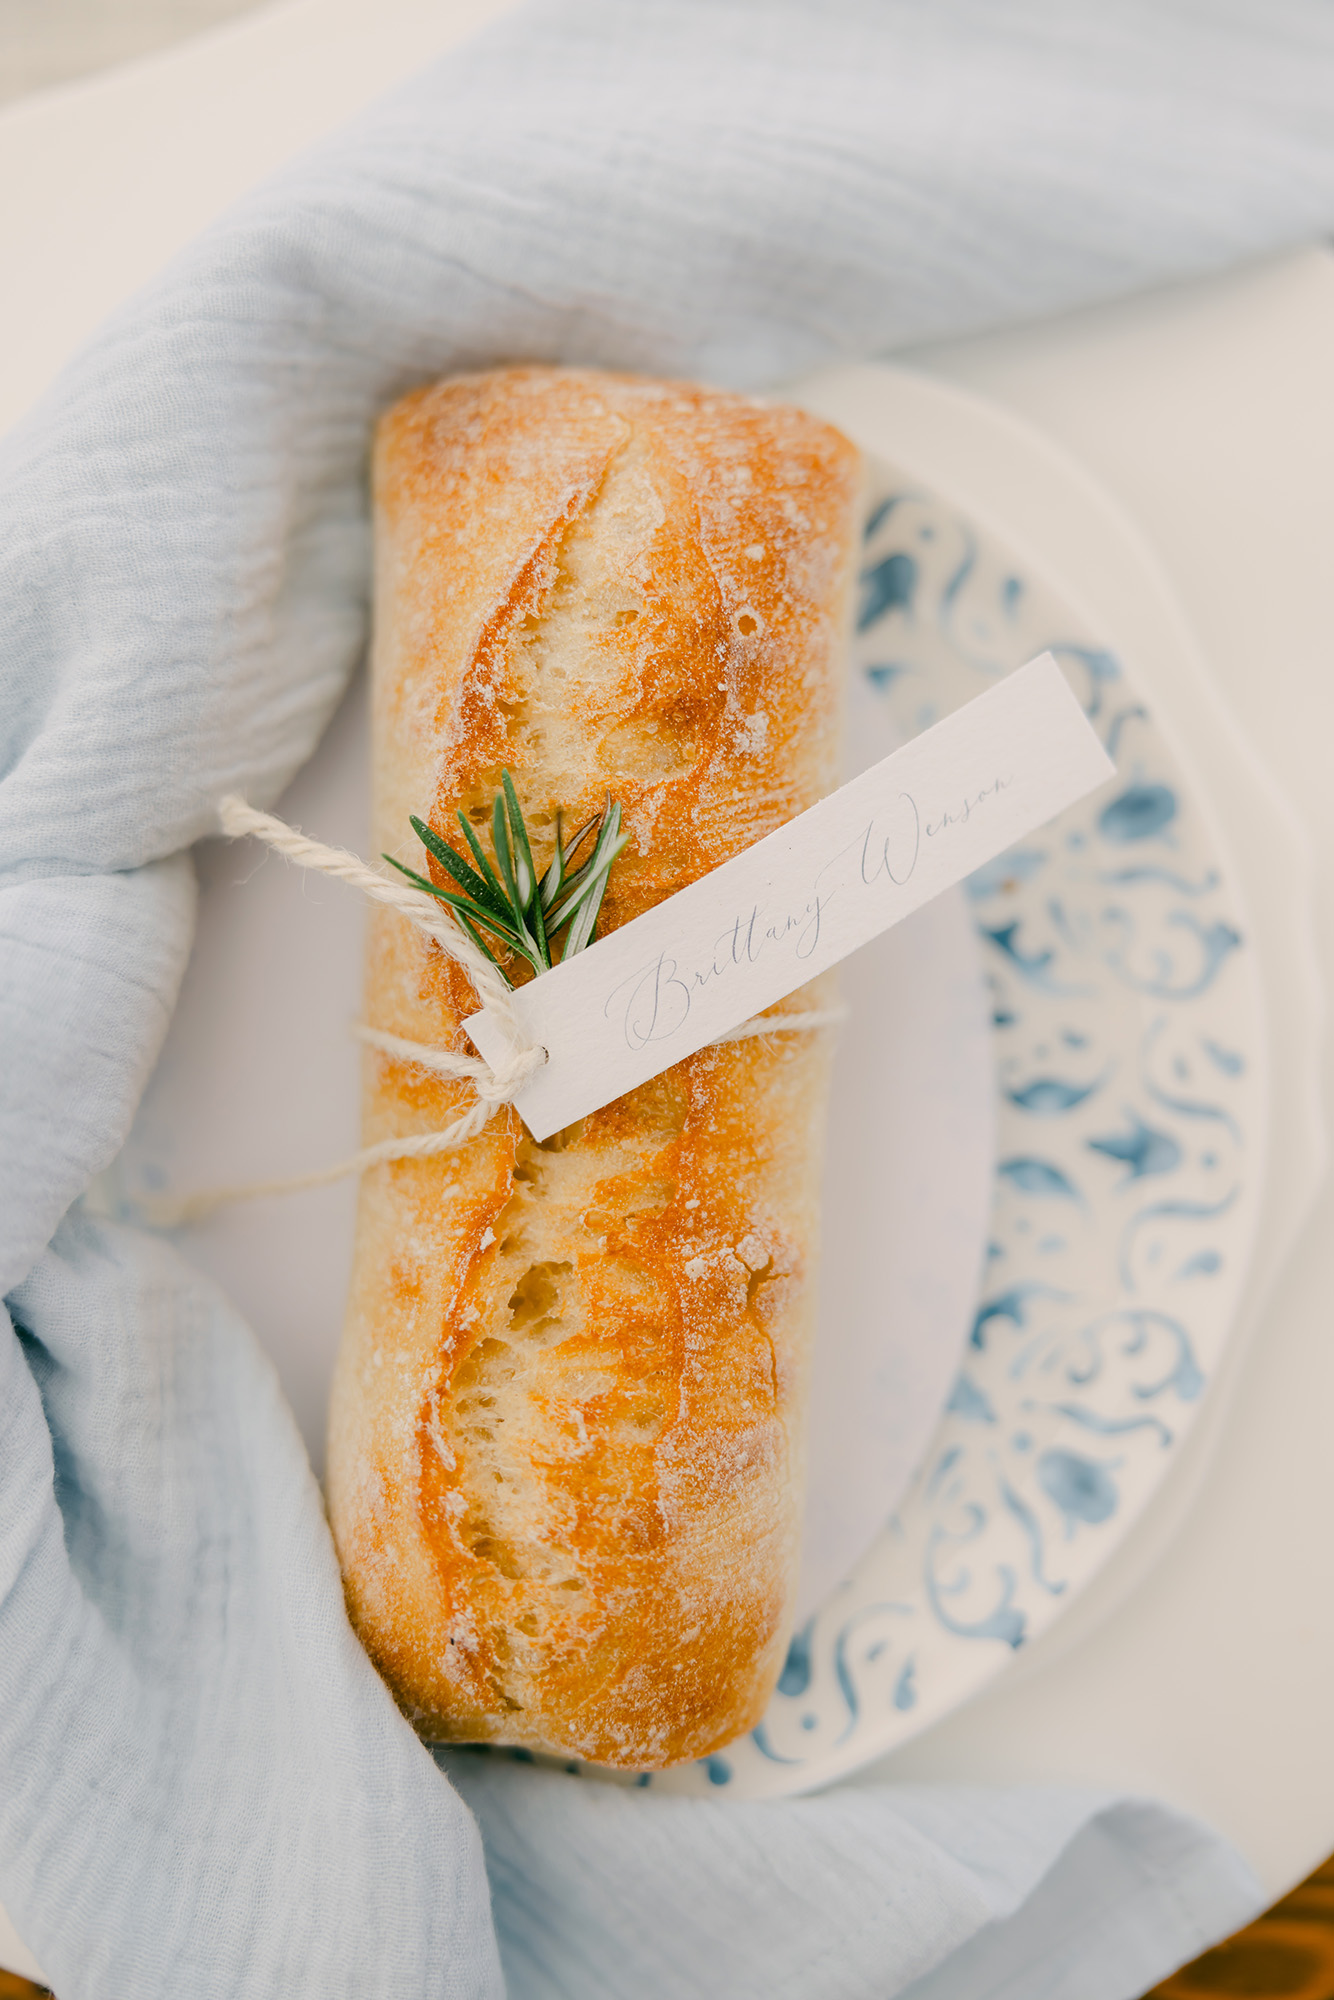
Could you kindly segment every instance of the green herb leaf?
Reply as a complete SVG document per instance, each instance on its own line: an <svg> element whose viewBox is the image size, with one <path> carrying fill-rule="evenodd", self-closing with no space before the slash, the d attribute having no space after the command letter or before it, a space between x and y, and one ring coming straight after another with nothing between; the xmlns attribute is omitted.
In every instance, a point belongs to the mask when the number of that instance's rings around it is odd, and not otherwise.
<svg viewBox="0 0 1334 2000"><path fill-rule="evenodd" d="M447 890L388 855L383 857L417 886L449 906L469 937L503 973L500 953L522 957L538 975L553 965L552 946L559 931L565 930L562 960L592 941L611 865L629 841L621 831L621 808L608 797L603 813L592 816L568 842L564 841L561 812L555 814L555 853L544 875L538 877L529 836L511 774L503 770L501 791L494 799L491 814L494 865L464 813L457 814L476 868L423 821L413 816L410 823L422 844L458 887ZM588 860L572 871L573 858L591 833L596 835Z"/></svg>
<svg viewBox="0 0 1334 2000"><path fill-rule="evenodd" d="M504 795L502 791L494 800L492 814L492 841L499 873L513 908L517 914L522 915L525 901L519 894L510 846Z"/></svg>
<svg viewBox="0 0 1334 2000"><path fill-rule="evenodd" d="M499 915L506 915L508 906L498 885L493 886L469 866L463 858L425 823L413 815L410 821L414 831L432 856L450 873L460 888L485 907L490 907Z"/></svg>
<svg viewBox="0 0 1334 2000"><path fill-rule="evenodd" d="M543 919L543 912L537 876L526 829L510 773L506 769L501 772L513 849L516 883L525 917L529 920L545 970L550 968L551 960Z"/></svg>
<svg viewBox="0 0 1334 2000"><path fill-rule="evenodd" d="M485 854L470 823L461 810L458 814L461 827L478 863L479 869L501 904L508 908L508 901L506 892Z"/></svg>
<svg viewBox="0 0 1334 2000"><path fill-rule="evenodd" d="M542 878L539 888L539 902L544 912L550 908L559 893L565 874L565 857L561 834L562 817L559 809L555 816L555 845L553 858Z"/></svg>
<svg viewBox="0 0 1334 2000"><path fill-rule="evenodd" d="M527 957L531 949L532 940L514 928L510 921L450 890L445 889L407 867L386 853L383 858L405 875L418 887L455 909L468 915L473 921L485 924Z"/></svg>
<svg viewBox="0 0 1334 2000"><path fill-rule="evenodd" d="M537 880L526 830L519 804L510 774L507 769L502 771L502 784L514 857L513 864L517 890L520 902L526 907L531 903Z"/></svg>
<svg viewBox="0 0 1334 2000"><path fill-rule="evenodd" d="M460 910L456 914L456 919L474 943L495 966L503 982L508 986L512 984L498 958L485 938L478 930L467 914Z"/></svg>
<svg viewBox="0 0 1334 2000"><path fill-rule="evenodd" d="M568 843L562 845L562 815L558 809L556 816L556 852L542 882L541 895L544 910L551 907L563 888L568 889L572 881L568 871L573 857L589 833L600 826L603 815L599 813L589 818Z"/></svg>
<svg viewBox="0 0 1334 2000"><path fill-rule="evenodd" d="M620 808L609 800L596 846L590 860L579 872L577 884L549 920L552 931L573 918L572 926L564 946L564 956L582 949L592 941L611 865L628 843L628 836L620 834Z"/></svg>

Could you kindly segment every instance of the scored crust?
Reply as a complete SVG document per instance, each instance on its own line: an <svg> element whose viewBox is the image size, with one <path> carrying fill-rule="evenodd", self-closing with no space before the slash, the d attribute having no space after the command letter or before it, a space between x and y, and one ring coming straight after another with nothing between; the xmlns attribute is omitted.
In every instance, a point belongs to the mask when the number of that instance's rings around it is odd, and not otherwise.
<svg viewBox="0 0 1334 2000"><path fill-rule="evenodd" d="M787 1639L799 1532L821 1145L831 1038L816 1031L709 1048L540 1145L507 1109L459 1153L376 1168L361 1186L352 1286L330 1417L328 1501L354 1623L403 1706L427 1736L520 1745L628 1768L656 1768L708 1753L754 1724L769 1697ZM837 431L803 413L693 386L574 370L518 368L454 379L409 394L380 423L375 468L374 846L421 866L410 813L456 840L458 808L481 827L507 767L545 867L560 806L569 832L613 794L631 843L613 868L598 930L611 931L809 807L836 783L841 648L861 489L857 453ZM465 1047L458 1024L477 1002L435 945L390 912L375 912L368 947L367 1018L401 1037ZM466 1089L374 1053L366 1063L365 1140L443 1126L467 1100ZM773 1011L799 1010L824 996L819 982Z"/></svg>

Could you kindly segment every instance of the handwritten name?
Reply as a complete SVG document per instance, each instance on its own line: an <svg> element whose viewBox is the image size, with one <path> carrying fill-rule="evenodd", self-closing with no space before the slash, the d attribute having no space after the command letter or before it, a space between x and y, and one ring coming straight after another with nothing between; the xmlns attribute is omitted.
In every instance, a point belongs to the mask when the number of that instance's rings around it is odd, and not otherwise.
<svg viewBox="0 0 1334 2000"><path fill-rule="evenodd" d="M977 811L1011 785L1011 778L999 776L933 816L925 816L913 795L905 790L886 814L869 822L863 834L824 862L813 879L809 893L798 907L771 916L757 903L730 918L702 959L684 963L679 951L664 950L615 987L604 1002L604 1018L618 1027L629 1049L640 1050L655 1042L669 1041L686 1027L696 994L776 951L804 962L817 950L825 917L836 895L849 888L870 888L882 882L901 889L914 877L925 841L934 842L967 825ZM857 855L855 871L847 865Z"/></svg>

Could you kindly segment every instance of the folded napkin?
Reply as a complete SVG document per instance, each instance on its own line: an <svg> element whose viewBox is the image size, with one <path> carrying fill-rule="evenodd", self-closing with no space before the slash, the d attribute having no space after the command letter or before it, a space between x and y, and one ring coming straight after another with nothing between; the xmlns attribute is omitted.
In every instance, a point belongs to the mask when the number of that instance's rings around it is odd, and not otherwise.
<svg viewBox="0 0 1334 2000"><path fill-rule="evenodd" d="M316 2000L499 1995L515 2000L818 1995L824 2000L991 1995L1128 1996L1251 1911L1256 1886L1224 1842L1160 1806L1054 1789L972 1793L866 1784L776 1805L647 1798L461 1752L437 1767L398 1714L350 1633L316 1486L270 1367L232 1306L165 1243L85 1214L80 1196L120 1146L164 1032L191 940L190 847L229 790L269 804L310 752L363 648L367 589L366 446L374 412L419 378L514 357L578 360L763 386L819 362L1050 311L1301 242L1334 222L1334 16L1322 0L621 0L556 0L520 10L243 201L107 326L0 451L0 1283L13 1323L0 1320L0 1894L64 2000Z"/></svg>

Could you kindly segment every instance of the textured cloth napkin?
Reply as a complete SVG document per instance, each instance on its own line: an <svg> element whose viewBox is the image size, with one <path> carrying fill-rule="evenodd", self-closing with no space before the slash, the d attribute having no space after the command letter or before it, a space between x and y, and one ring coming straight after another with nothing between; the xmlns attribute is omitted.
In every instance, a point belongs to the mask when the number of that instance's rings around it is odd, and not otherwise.
<svg viewBox="0 0 1334 2000"><path fill-rule="evenodd" d="M85 1214L79 1197L119 1148L162 1039L191 939L191 844L231 789L268 804L309 754L363 648L367 591L366 446L374 412L423 376L518 357L572 359L763 386L816 363L1054 310L1301 242L1334 223L1334 13L1319 0L571 0L521 10L247 198L109 324L0 452L0 1283L13 1323L0 1318L0 1894L64 2000L436 2000L499 1995L538 2000L1019 1995L1121 2000L1250 1912L1257 1891L1243 1863L1211 1833L1156 1805L1052 1789L974 1793L865 1784L778 1805L654 1799L460 1753L438 1768L402 1721L349 1631L317 1489L270 1367L235 1310L165 1243Z"/></svg>

